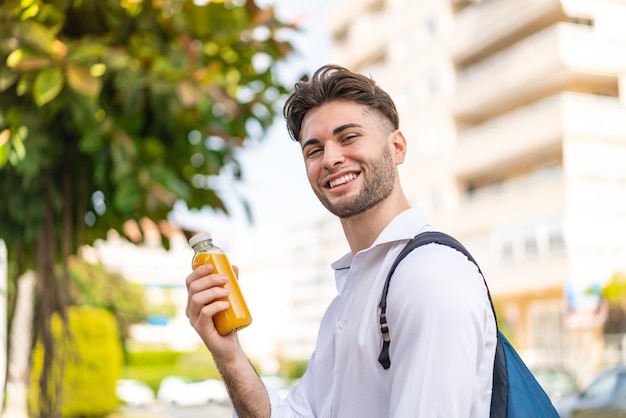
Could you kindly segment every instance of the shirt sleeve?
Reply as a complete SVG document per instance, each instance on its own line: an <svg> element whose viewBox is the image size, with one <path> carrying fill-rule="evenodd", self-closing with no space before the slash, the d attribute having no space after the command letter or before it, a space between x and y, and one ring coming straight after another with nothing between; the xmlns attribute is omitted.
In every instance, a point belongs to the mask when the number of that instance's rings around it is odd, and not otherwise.
<svg viewBox="0 0 626 418"><path fill-rule="evenodd" d="M476 415L476 407L483 408L490 398L491 386L490 376L492 372L496 333L495 322L483 279L475 265L458 251L438 244L431 244L415 250L400 263L393 276L387 301L387 311L391 340L390 350L392 375L390 409L392 417L465 418ZM482 407L476 404L476 399L482 399Z"/></svg>

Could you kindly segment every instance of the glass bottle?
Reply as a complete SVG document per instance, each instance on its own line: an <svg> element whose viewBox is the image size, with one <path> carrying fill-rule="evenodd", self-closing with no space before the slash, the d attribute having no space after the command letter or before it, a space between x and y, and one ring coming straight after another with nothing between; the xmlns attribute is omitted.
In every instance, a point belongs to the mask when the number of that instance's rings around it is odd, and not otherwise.
<svg viewBox="0 0 626 418"><path fill-rule="evenodd" d="M239 286L237 278L227 257L223 250L213 244L211 235L207 232L203 232L195 235L189 239L189 243L195 252L192 261L192 269L195 269L201 265L206 264L212 264L214 268L213 272L219 274L228 276L228 280L223 287L230 291L229 295L222 299L229 302L230 306L224 311L219 312L213 316L214 324L219 334L224 336L247 326L252 322L252 318Z"/></svg>

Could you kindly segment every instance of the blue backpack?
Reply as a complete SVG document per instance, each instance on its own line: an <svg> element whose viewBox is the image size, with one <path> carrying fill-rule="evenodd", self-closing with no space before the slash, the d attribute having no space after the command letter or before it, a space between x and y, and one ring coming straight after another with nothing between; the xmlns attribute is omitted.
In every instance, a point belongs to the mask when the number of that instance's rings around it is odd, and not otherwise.
<svg viewBox="0 0 626 418"><path fill-rule="evenodd" d="M490 418L560 418L551 401L541 386L527 367L514 348L498 329L493 375L493 383ZM378 360L385 370L390 367L389 347L390 343L389 326L386 320L386 300L391 277L400 261L415 248L432 243L448 246L464 254L469 260L475 264L482 275L480 268L475 260L463 245L452 237L443 233L434 231L428 231L417 235L405 246L392 265L386 279L379 305L380 311L380 325L383 338L383 346ZM487 291L495 318L495 309L487 286ZM483 275L485 286L487 285Z"/></svg>

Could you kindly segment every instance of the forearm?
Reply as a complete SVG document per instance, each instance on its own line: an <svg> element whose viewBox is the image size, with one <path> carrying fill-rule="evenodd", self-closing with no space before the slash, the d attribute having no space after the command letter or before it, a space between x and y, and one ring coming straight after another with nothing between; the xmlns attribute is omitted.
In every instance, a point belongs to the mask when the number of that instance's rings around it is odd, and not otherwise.
<svg viewBox="0 0 626 418"><path fill-rule="evenodd" d="M192 326L201 338L211 353L227 388L237 414L242 418L269 418L271 414L270 401L266 389L240 345L236 332L224 336L220 335L214 325L213 318L215 314L228 308L228 303L222 300L229 292L222 287L227 279L224 275L212 274L214 268L210 263L196 268L186 279L188 298L186 313Z"/></svg>
<svg viewBox="0 0 626 418"><path fill-rule="evenodd" d="M269 398L266 388L250 362L242 351L239 351L233 360L227 361L216 361L218 369L222 376L227 388L235 410L237 414L240 418L269 418L271 414L271 410Z"/></svg>

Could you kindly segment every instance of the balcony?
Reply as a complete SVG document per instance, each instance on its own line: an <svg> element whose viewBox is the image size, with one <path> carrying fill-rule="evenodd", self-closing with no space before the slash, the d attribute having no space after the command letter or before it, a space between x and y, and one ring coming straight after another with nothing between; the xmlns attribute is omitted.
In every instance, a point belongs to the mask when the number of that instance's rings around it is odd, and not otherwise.
<svg viewBox="0 0 626 418"><path fill-rule="evenodd" d="M515 239L526 238L528 231L533 232L539 223L564 212L567 201L567 186L559 166L543 175L532 175L506 182L486 190L482 190L471 198L461 198L456 213L462 215L448 218L442 222L456 236L467 244L477 258L482 261L481 266L489 279L493 295L498 295L540 291L561 287L566 277L565 250L556 251L546 250L547 235L536 256L517 255L511 258L504 258L502 245L506 241L502 231L514 232L518 234Z"/></svg>
<svg viewBox="0 0 626 418"><path fill-rule="evenodd" d="M454 219L446 219L446 223L461 237L468 237L484 235L495 225L509 224L512 220L511 214L515 214L518 223L523 219L532 218L544 213L560 213L566 200L566 187L562 166L556 166L546 167L524 176L477 189L473 194L469 195L462 191L460 193L458 206L454 213L463 215Z"/></svg>
<svg viewBox="0 0 626 418"><path fill-rule="evenodd" d="M559 23L541 31L458 73L454 110L455 117L461 125L477 124L516 108L564 90L618 96L618 76L626 71L626 40L600 37L591 27L567 23Z"/></svg>
<svg viewBox="0 0 626 418"><path fill-rule="evenodd" d="M626 136L626 113L618 98L568 92L557 94L482 124L460 132L453 162L455 176L463 181L481 178L497 172L501 173L537 159L541 156L560 155L563 138L569 134L585 135L591 137Z"/></svg>
<svg viewBox="0 0 626 418"><path fill-rule="evenodd" d="M482 2L474 6L465 8L455 16L455 27L451 44L451 53L453 61L458 67L463 67L481 59L510 44L535 32L551 25L565 18L560 0L501 0ZM468 2L454 1L452 4Z"/></svg>
<svg viewBox="0 0 626 418"><path fill-rule="evenodd" d="M547 259L542 259L514 265L505 265L484 269L489 281L489 287L493 298L506 297L519 297L520 294L541 295L564 287L569 273L569 267L568 258L565 254L560 256Z"/></svg>
<svg viewBox="0 0 626 418"><path fill-rule="evenodd" d="M328 27L331 33L336 36L346 31L347 27L359 16L384 9L385 4L384 0L344 0L331 7L331 11L328 15Z"/></svg>
<svg viewBox="0 0 626 418"><path fill-rule="evenodd" d="M346 26L345 31L335 38L330 61L357 70L366 63L376 61L379 57L383 55L388 44L390 35L393 34L393 22L386 18L384 14L366 13L354 18L349 26ZM371 29L376 27L376 31Z"/></svg>
<svg viewBox="0 0 626 418"><path fill-rule="evenodd" d="M459 12L460 10L464 9L474 3L478 3L483 0L451 0L451 4L453 9L455 12Z"/></svg>

